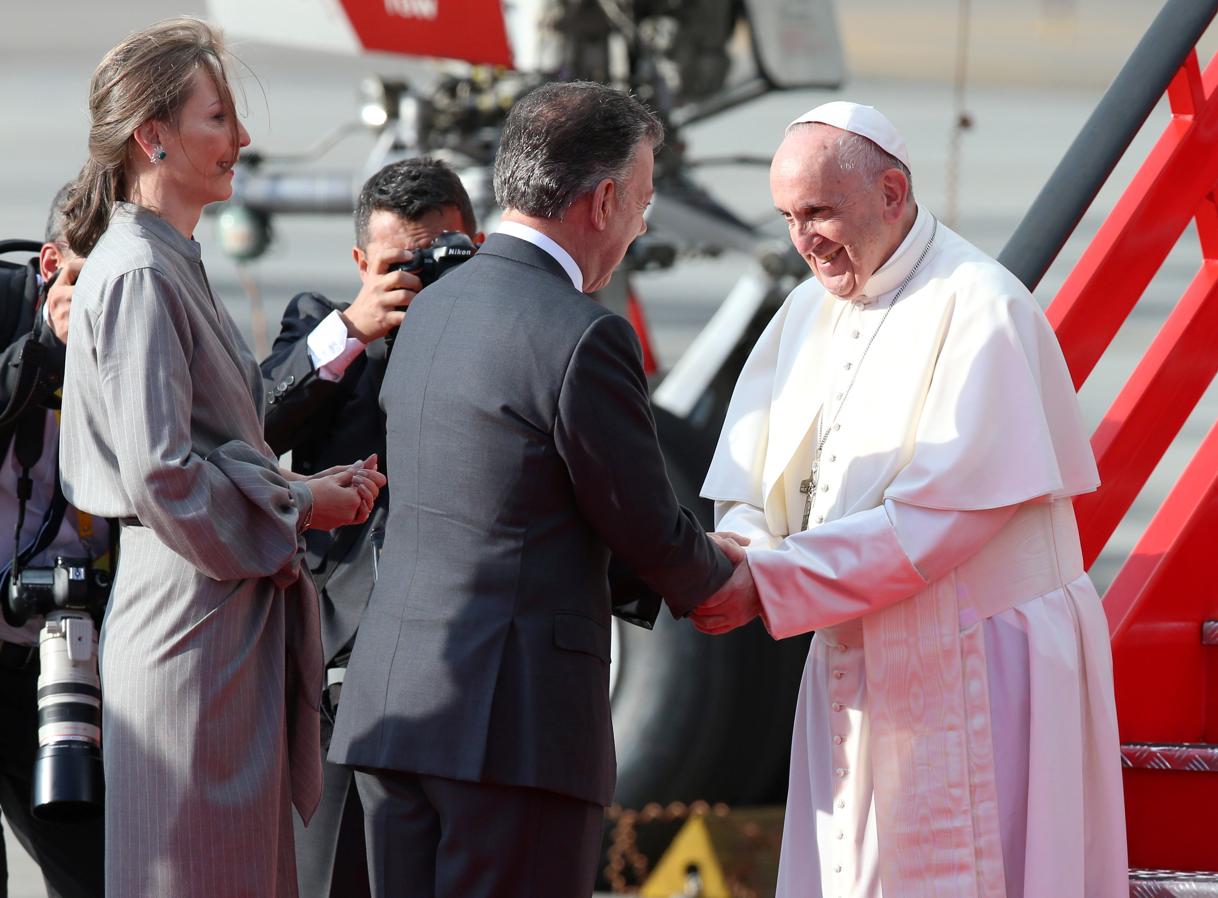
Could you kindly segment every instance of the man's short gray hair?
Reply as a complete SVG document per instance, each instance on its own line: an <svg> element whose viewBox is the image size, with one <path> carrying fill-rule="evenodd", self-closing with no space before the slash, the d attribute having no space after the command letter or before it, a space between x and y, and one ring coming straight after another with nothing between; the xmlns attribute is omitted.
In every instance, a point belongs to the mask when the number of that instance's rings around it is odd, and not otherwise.
<svg viewBox="0 0 1218 898"><path fill-rule="evenodd" d="M630 94L592 81L544 84L519 100L510 111L504 127L494 167L494 193L500 207L543 219L559 219L576 200L590 192L605 178L620 184L628 177L640 142L647 142L653 152L663 143L663 127L656 115Z"/></svg>
<svg viewBox="0 0 1218 898"><path fill-rule="evenodd" d="M64 210L72 183L70 182L61 187L56 194L51 205L44 234L44 243L65 243L66 219Z"/></svg>
<svg viewBox="0 0 1218 898"><path fill-rule="evenodd" d="M886 170L897 169L905 176L908 186L908 203L913 201L912 174L906 165L868 138L856 133L835 128L841 132L836 141L837 159L842 171L856 171L861 173L869 185L874 185ZM833 127L815 122L800 122L792 125L787 129L787 134L803 129L815 127Z"/></svg>

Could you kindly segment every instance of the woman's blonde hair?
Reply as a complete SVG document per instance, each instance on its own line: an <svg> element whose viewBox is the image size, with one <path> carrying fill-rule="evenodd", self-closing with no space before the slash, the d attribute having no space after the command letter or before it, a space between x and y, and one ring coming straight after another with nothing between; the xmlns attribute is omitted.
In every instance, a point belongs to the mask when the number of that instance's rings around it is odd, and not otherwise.
<svg viewBox="0 0 1218 898"><path fill-rule="evenodd" d="M191 91L196 70L208 72L229 111L235 149L238 143L238 123L224 63L224 48L218 30L198 19L183 17L162 21L127 37L105 55L91 78L89 98L90 115L89 156L73 186L64 207L66 240L76 253L87 256L107 228L114 201L128 199L127 164L133 136L138 127L151 118L174 124Z"/></svg>

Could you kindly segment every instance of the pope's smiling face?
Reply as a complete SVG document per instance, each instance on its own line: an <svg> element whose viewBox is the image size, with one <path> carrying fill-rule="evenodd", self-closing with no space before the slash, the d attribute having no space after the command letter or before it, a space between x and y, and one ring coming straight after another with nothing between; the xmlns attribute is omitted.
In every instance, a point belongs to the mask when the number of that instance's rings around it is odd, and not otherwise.
<svg viewBox="0 0 1218 898"><path fill-rule="evenodd" d="M908 185L900 172L892 169L874 180L860 171L844 171L838 161L838 142L845 132L830 126L818 124L794 129L780 145L771 166L770 181L774 205L786 221L792 243L827 291L841 298L851 298L861 294L869 277L885 262L902 240Z"/></svg>

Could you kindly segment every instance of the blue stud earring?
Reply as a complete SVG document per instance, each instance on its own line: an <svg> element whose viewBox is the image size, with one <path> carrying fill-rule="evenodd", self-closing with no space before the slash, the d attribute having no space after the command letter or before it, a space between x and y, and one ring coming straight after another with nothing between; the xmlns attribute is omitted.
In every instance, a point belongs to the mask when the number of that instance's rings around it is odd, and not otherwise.
<svg viewBox="0 0 1218 898"><path fill-rule="evenodd" d="M154 145L153 152L150 157L150 161L155 165L166 158L167 154L166 150L160 145Z"/></svg>

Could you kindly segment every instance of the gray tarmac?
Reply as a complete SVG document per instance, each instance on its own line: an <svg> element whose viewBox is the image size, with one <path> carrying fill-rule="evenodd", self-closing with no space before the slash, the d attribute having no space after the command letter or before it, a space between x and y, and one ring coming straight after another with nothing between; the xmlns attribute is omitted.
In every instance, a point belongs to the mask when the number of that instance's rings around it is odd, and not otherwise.
<svg viewBox="0 0 1218 898"><path fill-rule="evenodd" d="M989 253L998 253L1158 6L1132 0L976 0L966 106L976 125L964 135L955 185L960 200L954 228ZM5 99L5 124L0 127L0 237L39 237L54 190L78 170L85 151L87 78L103 52L129 31L173 12L206 13L198 0L171 9L148 0L99 4L82 1L30 5L3 0L5 27L0 33L0 88ZM911 5L892 0L865 0L838 11L852 76L844 90L776 93L687 130L692 157L771 153L787 120L827 98L851 98L882 108L905 134L912 155L916 192L921 202L944 215L949 193L948 149L954 114L953 67L957 2L937 0ZM293 51L247 43L235 49L250 71L241 73L254 145L271 153L297 152L340 123L355 118L358 80L374 70L428 80L427 67L381 56L361 59ZM353 298L358 286L350 257L350 223L342 217L278 218L275 245L249 272L262 300L261 325L234 265L217 250L212 218L205 218L198 234L211 280L256 348L268 346L285 303L299 290L315 290L336 298ZM728 255L712 260L686 260L670 271L641 275L637 281L662 363L675 361L712 313L741 269L742 259ZM1081 394L1086 420L1094 427L1201 261L1195 233L1189 232L1174 251ZM1092 571L1101 586L1110 580L1198 443L1218 416L1218 390L1210 389ZM745 220L779 223L770 206L765 168L710 166L697 169L697 179ZM1036 295L1046 305L1134 170L1123 162ZM10 898L31 898L44 894L35 868L8 833ZM373 137L356 134L316 165L320 168L356 172L364 165ZM1165 105L1157 109L1129 155L1140 160L1168 119ZM1207 59L1215 39L1208 36L1201 48ZM29 111L22 125L15 125L20 108Z"/></svg>

